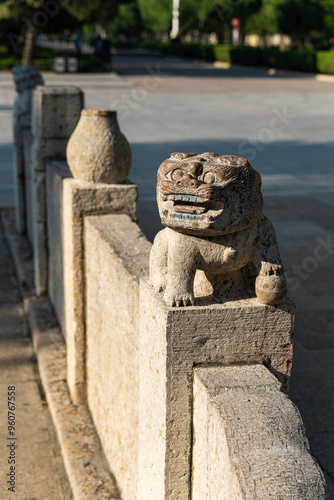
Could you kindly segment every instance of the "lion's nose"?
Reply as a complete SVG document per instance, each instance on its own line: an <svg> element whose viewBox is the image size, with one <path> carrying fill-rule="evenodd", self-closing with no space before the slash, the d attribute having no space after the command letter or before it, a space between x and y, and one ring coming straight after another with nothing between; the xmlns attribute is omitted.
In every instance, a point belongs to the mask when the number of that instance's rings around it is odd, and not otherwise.
<svg viewBox="0 0 334 500"><path fill-rule="evenodd" d="M186 174L182 176L181 179L177 180L175 184L179 187L190 187L197 188L198 186L198 182L195 178L188 174Z"/></svg>

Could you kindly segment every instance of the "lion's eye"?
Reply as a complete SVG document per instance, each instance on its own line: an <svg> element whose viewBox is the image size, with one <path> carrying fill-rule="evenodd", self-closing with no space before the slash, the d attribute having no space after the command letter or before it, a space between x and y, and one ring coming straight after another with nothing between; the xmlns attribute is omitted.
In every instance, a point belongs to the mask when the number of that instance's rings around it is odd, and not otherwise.
<svg viewBox="0 0 334 500"><path fill-rule="evenodd" d="M211 184L215 182L215 174L211 172L206 172L203 178L203 181L208 184Z"/></svg>
<svg viewBox="0 0 334 500"><path fill-rule="evenodd" d="M172 171L170 175L172 180L176 181L182 178L183 177L183 173L181 169L174 169L176 170Z"/></svg>

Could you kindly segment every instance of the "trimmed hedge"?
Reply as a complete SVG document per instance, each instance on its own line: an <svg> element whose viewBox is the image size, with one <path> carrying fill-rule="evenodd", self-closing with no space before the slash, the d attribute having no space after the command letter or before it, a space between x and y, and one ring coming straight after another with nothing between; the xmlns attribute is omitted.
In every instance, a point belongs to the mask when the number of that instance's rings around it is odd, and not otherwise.
<svg viewBox="0 0 334 500"><path fill-rule="evenodd" d="M14 57L0 57L0 70L10 70L12 67L20 64L20 60Z"/></svg>
<svg viewBox="0 0 334 500"><path fill-rule="evenodd" d="M93 59L88 56L79 56L78 61L78 72L105 72L110 71L109 64L99 61ZM54 71L54 55L53 57L43 58L34 58L34 64L35 68L41 71ZM0 70L9 70L13 67L21 64L21 59L14 57L0 57Z"/></svg>
<svg viewBox="0 0 334 500"><path fill-rule="evenodd" d="M248 47L240 47L232 49L231 54L231 59L233 63L270 67L280 69L292 70L304 72L316 72L316 53L309 51L299 51L293 50L287 51L283 51L273 48L266 48L264 49Z"/></svg>
<svg viewBox="0 0 334 500"><path fill-rule="evenodd" d="M258 48L245 46L239 47L234 47L230 45L207 45L192 43L175 43L153 42L147 42L143 44L145 47L159 50L166 54L197 59L203 59L209 61L218 61L243 65L270 67L280 69L314 73L316 72L334 74L334 52L328 51L301 51L293 50L281 51L277 48Z"/></svg>
<svg viewBox="0 0 334 500"><path fill-rule="evenodd" d="M334 52L326 51L320 51L316 52L316 66L319 73L321 73L334 74Z"/></svg>
<svg viewBox="0 0 334 500"><path fill-rule="evenodd" d="M232 61L232 57L231 57L233 46L229 45L216 45L214 46L213 47L213 52L214 60L222 62L231 63Z"/></svg>
<svg viewBox="0 0 334 500"><path fill-rule="evenodd" d="M109 64L96 60L92 56L85 54L78 55L74 53L70 53L65 51L55 51L50 48L35 46L34 49L34 66L41 71L54 71L54 57L78 57L78 72L105 72L110 71ZM21 59L20 54L16 56L12 56L8 55L8 51L6 45L0 45L0 70L9 70L13 67L21 64Z"/></svg>
<svg viewBox="0 0 334 500"><path fill-rule="evenodd" d="M159 50L167 55L211 61L217 61L244 65L270 67L279 69L292 70L304 72L334 74L334 51L299 51L295 50L281 51L277 48L257 48L245 46L235 48L231 45L208 45L195 43L141 42L141 46L148 48ZM53 71L54 57L60 55L67 56L71 54L55 53L50 48L35 47L35 54L34 65L38 70ZM96 60L86 55L78 55L78 72L105 72L109 70L108 64ZM19 58L6 55L4 46L0 46L0 70L9 70L14 66L21 64Z"/></svg>

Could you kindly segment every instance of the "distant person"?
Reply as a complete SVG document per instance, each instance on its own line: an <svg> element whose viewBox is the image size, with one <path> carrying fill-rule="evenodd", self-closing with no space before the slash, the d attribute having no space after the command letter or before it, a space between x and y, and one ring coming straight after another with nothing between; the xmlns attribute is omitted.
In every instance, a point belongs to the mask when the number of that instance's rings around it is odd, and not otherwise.
<svg viewBox="0 0 334 500"><path fill-rule="evenodd" d="M79 55L81 53L82 41L81 37L76 34L75 33L72 37L73 40L75 44L76 51Z"/></svg>
<svg viewBox="0 0 334 500"><path fill-rule="evenodd" d="M95 55L98 60L105 62L110 62L110 58L111 44L110 40L107 38L102 38L99 34L95 42Z"/></svg>
<svg viewBox="0 0 334 500"><path fill-rule="evenodd" d="M98 35L95 40L95 55L97 59L102 60L103 58L103 54L104 40L100 37L102 36Z"/></svg>

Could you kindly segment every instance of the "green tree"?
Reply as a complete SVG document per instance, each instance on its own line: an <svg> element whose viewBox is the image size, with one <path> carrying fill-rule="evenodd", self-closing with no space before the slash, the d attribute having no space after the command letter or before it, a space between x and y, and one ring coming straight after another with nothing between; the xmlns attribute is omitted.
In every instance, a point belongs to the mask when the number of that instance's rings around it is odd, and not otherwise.
<svg viewBox="0 0 334 500"><path fill-rule="evenodd" d="M18 47L18 41L21 31L24 35L24 45L22 59L22 64L32 64L34 36L39 33L56 33L65 29L63 28L71 29L75 25L84 21L92 23L98 22L105 26L109 22L117 16L118 0L82 0L72 0L63 3L59 0L0 0L0 21L5 20L9 22L13 22L21 28L19 33L12 32L7 34L7 38L13 47Z"/></svg>
<svg viewBox="0 0 334 500"><path fill-rule="evenodd" d="M210 31L205 27L210 23L212 24L214 19L221 23L220 26L230 29L230 23L233 18L239 18L241 23L241 32L244 33L247 21L253 14L259 11L262 5L262 0L201 0L198 13L201 25L205 31Z"/></svg>
<svg viewBox="0 0 334 500"><path fill-rule="evenodd" d="M101 23L102 26L106 26L106 24L116 17L118 9L118 0L71 0L68 2L66 2L66 9L76 18L81 21L84 21L90 23Z"/></svg>
<svg viewBox="0 0 334 500"><path fill-rule="evenodd" d="M75 18L65 9L61 5L59 0L6 0L0 2L0 23L5 23L7 27L5 35L8 45L12 52L19 53L20 37L24 35L24 44L22 54L22 64L32 64L34 38L39 32L48 33L55 33L62 32L65 27L72 28L77 22Z"/></svg>
<svg viewBox="0 0 334 500"><path fill-rule="evenodd" d="M323 11L323 33L326 38L334 37L334 0L320 0L320 4L322 5Z"/></svg>
<svg viewBox="0 0 334 500"><path fill-rule="evenodd" d="M111 22L107 26L107 31L115 41L120 38L124 38L127 40L139 40L143 27L140 13L137 0L132 0L125 4L121 4L119 5L117 17Z"/></svg>
<svg viewBox="0 0 334 500"><path fill-rule="evenodd" d="M138 0L138 4L141 17L143 24L143 28L148 31L156 34L159 33L165 33L169 32L171 26L172 12L172 0Z"/></svg>
<svg viewBox="0 0 334 500"><path fill-rule="evenodd" d="M323 40L323 34L325 10L322 0L294 0L281 0L279 8L279 17L278 21L280 30L291 37L294 45L298 48L308 48L309 45L316 47L319 41Z"/></svg>
<svg viewBox="0 0 334 500"><path fill-rule="evenodd" d="M246 32L259 35L265 43L265 37L270 34L274 34L280 32L279 23L279 12L280 0L263 0L261 8L256 12L249 17L246 23Z"/></svg>
<svg viewBox="0 0 334 500"><path fill-rule="evenodd" d="M187 33L191 32L200 28L200 22L198 13L201 4L201 0L180 0L180 34L183 35Z"/></svg>

